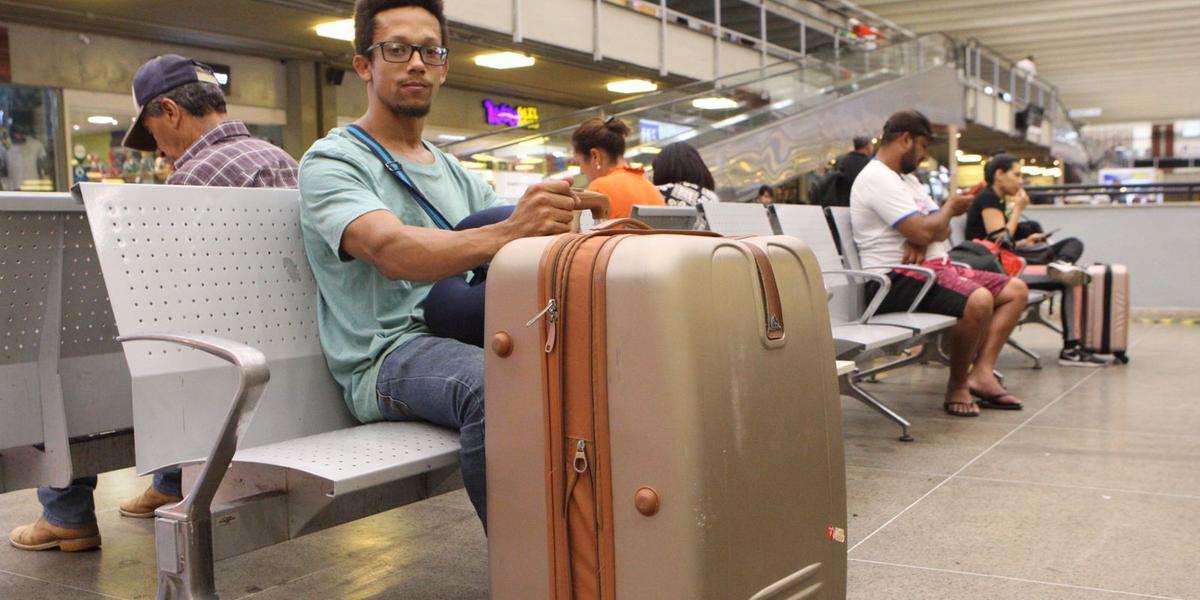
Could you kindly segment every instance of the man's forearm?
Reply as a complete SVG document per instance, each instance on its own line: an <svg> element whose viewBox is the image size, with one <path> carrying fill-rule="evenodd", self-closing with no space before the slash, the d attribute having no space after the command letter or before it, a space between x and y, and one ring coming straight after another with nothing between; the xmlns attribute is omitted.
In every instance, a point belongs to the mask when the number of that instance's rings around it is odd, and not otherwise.
<svg viewBox="0 0 1200 600"><path fill-rule="evenodd" d="M502 246L513 238L503 223L461 231L448 231L416 227L404 227L397 230L366 259L390 280L435 281L467 271L489 261Z"/></svg>

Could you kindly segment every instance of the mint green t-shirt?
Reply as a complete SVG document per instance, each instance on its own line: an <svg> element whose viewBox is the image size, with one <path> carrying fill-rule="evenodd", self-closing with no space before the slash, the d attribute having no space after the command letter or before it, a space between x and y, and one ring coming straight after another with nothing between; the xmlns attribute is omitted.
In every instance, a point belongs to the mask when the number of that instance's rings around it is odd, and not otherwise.
<svg viewBox="0 0 1200 600"><path fill-rule="evenodd" d="M371 265L340 252L344 229L359 216L378 210L391 211L407 226L437 227L407 191L370 151L342 128L336 128L307 151L300 163L301 221L305 249L319 289L318 322L321 342L331 373L342 388L350 410L362 423L381 420L376 391L376 379L383 357L406 342L428 333L421 305L433 283L387 279ZM502 203L491 188L482 178L469 172L454 159L426 143L436 158L431 166L397 158L416 185L452 225L475 212Z"/></svg>

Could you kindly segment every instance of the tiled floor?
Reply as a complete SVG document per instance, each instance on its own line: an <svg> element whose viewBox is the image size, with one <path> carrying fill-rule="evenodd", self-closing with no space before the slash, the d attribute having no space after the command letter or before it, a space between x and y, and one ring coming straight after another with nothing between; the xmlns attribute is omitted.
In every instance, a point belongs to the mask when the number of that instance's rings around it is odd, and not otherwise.
<svg viewBox="0 0 1200 600"><path fill-rule="evenodd" d="M1200 408L1195 390L1200 387L1200 327L1147 325L1135 327L1131 365L1098 370L1060 368L1054 365L1056 337L1044 329L1027 328L1017 335L1046 357L1046 369L1034 372L1023 357L1006 351L999 366L1028 407L1022 412L987 412L979 419L950 418L939 410L945 371L937 367L906 369L870 387L913 422L917 442L895 442L897 429L869 410L847 399L844 405L850 523L850 599L991 600L1115 600L1139 598L1200 599ZM486 543L464 493L458 492L218 563L221 598L284 599L309 598L482 598L486 596ZM151 522L119 518L114 507L122 496L138 491L147 482L126 471L103 475L97 498L105 544L101 551L82 554L28 553L0 546L0 599L154 598L155 572ZM35 519L38 509L32 490L0 495L0 530Z"/></svg>

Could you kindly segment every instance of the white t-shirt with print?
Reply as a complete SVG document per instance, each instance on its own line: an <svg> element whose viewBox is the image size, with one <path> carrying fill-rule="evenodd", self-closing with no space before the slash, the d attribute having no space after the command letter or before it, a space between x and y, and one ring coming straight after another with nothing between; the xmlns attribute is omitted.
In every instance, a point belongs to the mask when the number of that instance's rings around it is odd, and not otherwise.
<svg viewBox="0 0 1200 600"><path fill-rule="evenodd" d="M886 264L897 264L902 262L904 237L895 227L902 221L915 215L927 215L937 211L938 207L915 175L900 175L878 160L872 160L860 173L852 186L850 202L851 219L854 241L859 251L861 263L865 267ZM926 259L940 259L947 255L950 248L948 241L931 242L926 251Z"/></svg>

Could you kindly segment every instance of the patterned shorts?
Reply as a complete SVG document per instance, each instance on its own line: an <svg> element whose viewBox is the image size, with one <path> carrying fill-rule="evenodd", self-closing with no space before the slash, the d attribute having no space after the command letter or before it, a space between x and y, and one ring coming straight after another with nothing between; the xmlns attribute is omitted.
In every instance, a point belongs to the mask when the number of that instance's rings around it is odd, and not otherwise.
<svg viewBox="0 0 1200 600"><path fill-rule="evenodd" d="M936 282L918 306L917 311L962 317L968 298L976 289L985 288L996 298L1011 278L1005 275L956 266L942 260L930 260L920 265L934 271L937 277ZM911 271L893 270L887 275L891 281L890 291L879 308L878 313L907 311L917 297L926 281L926 274ZM872 284L867 290L873 294L878 284Z"/></svg>

